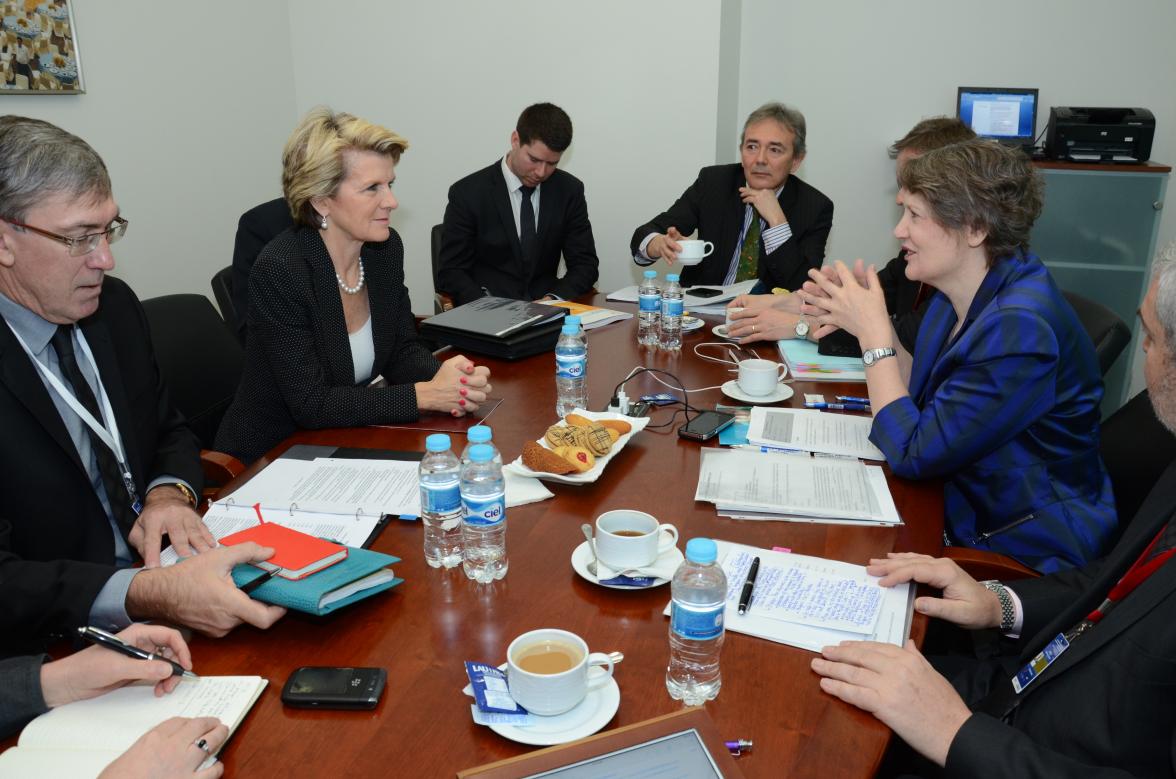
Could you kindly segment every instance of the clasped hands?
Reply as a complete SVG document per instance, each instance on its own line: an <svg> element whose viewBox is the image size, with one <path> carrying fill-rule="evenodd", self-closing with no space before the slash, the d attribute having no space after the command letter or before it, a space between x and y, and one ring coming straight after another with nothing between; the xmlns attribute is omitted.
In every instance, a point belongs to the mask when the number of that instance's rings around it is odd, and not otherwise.
<svg viewBox="0 0 1176 779"><path fill-rule="evenodd" d="M456 418L477 410L493 389L489 381L490 373L489 367L477 365L464 356L458 355L444 361L431 381L416 383L418 409L447 412Z"/></svg>
<svg viewBox="0 0 1176 779"><path fill-rule="evenodd" d="M859 258L851 270L843 261L836 261L830 266L808 270L809 279L797 293L801 300L800 313L809 318L816 325L812 336L819 339L839 328L848 332L869 348L885 345L891 340L891 326L884 296L876 269L872 264L867 268Z"/></svg>
<svg viewBox="0 0 1176 779"><path fill-rule="evenodd" d="M811 667L819 676L822 690L875 715L918 752L943 767L952 739L972 713L949 682L930 665L909 640L903 648L871 641L848 641L823 648L820 657L811 660ZM943 597L919 597L914 609L929 616L941 618L971 630L999 626L1001 607L996 596L951 561L910 553L890 553L886 559L871 559L866 572L881 577L879 584L887 587L913 581L941 588Z"/></svg>

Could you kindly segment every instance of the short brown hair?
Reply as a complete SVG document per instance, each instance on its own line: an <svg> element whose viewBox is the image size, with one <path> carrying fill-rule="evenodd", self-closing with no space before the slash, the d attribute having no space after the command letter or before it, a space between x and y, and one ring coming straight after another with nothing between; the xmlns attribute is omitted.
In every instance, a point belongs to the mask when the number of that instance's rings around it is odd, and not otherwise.
<svg viewBox="0 0 1176 779"><path fill-rule="evenodd" d="M516 127L520 145L527 145L537 139L554 152L561 153L569 147L572 140L573 132L572 123L567 113L559 107L550 103L538 103L527 107L519 116Z"/></svg>
<svg viewBox="0 0 1176 779"><path fill-rule="evenodd" d="M769 102L754 110L746 119L741 134L740 146L742 146L748 127L761 121L768 120L774 120L794 135L793 146L793 153L795 157L803 157L806 152L806 121L804 116L799 110L779 102Z"/></svg>
<svg viewBox="0 0 1176 779"><path fill-rule="evenodd" d="M325 107L317 107L308 113L291 135L284 148L282 181L283 193L296 224L317 227L321 220L311 204L312 199L334 196L347 173L343 153L349 150L375 152L389 157L397 164L401 155L408 147L408 141L391 130L346 113L336 113Z"/></svg>
<svg viewBox="0 0 1176 779"><path fill-rule="evenodd" d="M955 143L976 138L976 133L957 117L938 116L921 120L904 136L893 143L888 149L890 159L896 159L901 151L910 149L922 154Z"/></svg>
<svg viewBox="0 0 1176 779"><path fill-rule="evenodd" d="M925 198L936 222L949 229L970 228L986 232L984 245L989 265L1028 247L1029 233L1043 205L1043 187L1040 177L1025 154L995 141L977 138L930 151L906 164L897 176L901 188Z"/></svg>

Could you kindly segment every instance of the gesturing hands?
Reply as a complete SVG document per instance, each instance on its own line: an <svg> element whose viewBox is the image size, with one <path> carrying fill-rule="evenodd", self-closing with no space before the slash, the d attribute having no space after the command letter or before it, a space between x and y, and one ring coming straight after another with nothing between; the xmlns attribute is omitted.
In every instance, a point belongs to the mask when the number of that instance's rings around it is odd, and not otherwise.
<svg viewBox="0 0 1176 779"><path fill-rule="evenodd" d="M809 270L810 281L805 282L801 292L803 303L801 313L812 318L818 326L814 335L818 339L838 328L849 332L871 348L887 345L891 339L891 328L884 295L874 265L865 270L863 279L860 259L853 270L840 261L818 270Z"/></svg>
<svg viewBox="0 0 1176 779"><path fill-rule="evenodd" d="M447 412L458 418L476 410L492 390L489 380L490 372L488 367L476 365L464 356L458 355L444 361L432 380L415 384L418 409Z"/></svg>

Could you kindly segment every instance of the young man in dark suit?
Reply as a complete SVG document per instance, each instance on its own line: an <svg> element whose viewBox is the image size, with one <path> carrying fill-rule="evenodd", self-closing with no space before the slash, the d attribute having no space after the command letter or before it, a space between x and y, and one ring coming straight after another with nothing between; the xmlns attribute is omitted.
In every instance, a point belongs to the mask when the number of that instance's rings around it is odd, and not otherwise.
<svg viewBox="0 0 1176 779"><path fill-rule="evenodd" d="M103 161L86 142L46 122L9 115L0 118L0 319L0 532L0 651L39 646L47 636L87 624L119 629L134 620L163 619L221 635L244 620L265 628L285 612L253 601L236 589L227 573L238 563L264 559L272 553L255 545L212 550L214 541L195 510L202 481L198 442L169 400L155 361L147 321L136 297L126 284L105 274L115 267L109 245L126 231ZM183 554L200 553L172 568L130 569L137 560L156 567L165 537Z"/></svg>
<svg viewBox="0 0 1176 779"><path fill-rule="evenodd" d="M793 175L805 157L806 123L802 113L780 103L768 103L752 112L745 123L740 145L741 163L705 167L684 194L666 211L635 230L630 244L636 264L645 266L661 258L673 266L680 250L678 240L698 231L698 238L714 243L714 251L699 264L681 269L682 285L725 284L758 278L754 293L770 292L773 288L798 289L807 278L808 269L821 267L833 216L833 203L829 198Z"/></svg>
<svg viewBox="0 0 1176 779"><path fill-rule="evenodd" d="M511 149L501 160L456 182L451 188L444 218L436 290L449 294L460 305L485 295L519 299L572 299L591 291L598 277L598 261L581 180L556 168L572 139L572 124L567 114L554 104L540 103L524 109L510 138ZM557 276L561 254L565 265L564 276Z"/></svg>
<svg viewBox="0 0 1176 779"><path fill-rule="evenodd" d="M826 648L811 664L825 691L875 714L928 762L921 773L976 777L1169 776L1176 765L1176 709L1171 705L1176 676L1176 543L1176 466L1173 462L1162 475L1117 544L1104 559L1080 569L1008 583L975 581L951 561L912 554L891 554L887 560L872 560L868 570L888 586L914 581L942 589L942 597L918 597L915 609L972 630L998 628L1011 639L994 658L924 658L915 648L856 641ZM1166 428L1176 433L1176 244L1158 262L1140 312L1147 383L1156 415Z"/></svg>

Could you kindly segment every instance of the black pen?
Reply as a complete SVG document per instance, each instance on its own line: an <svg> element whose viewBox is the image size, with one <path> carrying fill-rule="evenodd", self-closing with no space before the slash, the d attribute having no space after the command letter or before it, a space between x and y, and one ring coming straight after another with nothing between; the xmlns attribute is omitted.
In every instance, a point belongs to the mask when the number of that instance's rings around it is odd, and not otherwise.
<svg viewBox="0 0 1176 779"><path fill-rule="evenodd" d="M196 674L183 668L180 664L161 655L152 653L126 643L116 636L103 630L92 627L78 627L78 634L85 641L114 651L129 657L145 660L157 660L168 663L173 667L172 676L181 676L188 679L200 679Z"/></svg>
<svg viewBox="0 0 1176 779"><path fill-rule="evenodd" d="M250 594L260 587L264 583L276 575L282 568L275 568L266 571L265 573L251 580L244 585L240 587L240 591L245 594Z"/></svg>
<svg viewBox="0 0 1176 779"><path fill-rule="evenodd" d="M757 555L753 560L749 569L738 603L738 613L741 615L745 614L750 604L760 564L760 559Z"/></svg>

